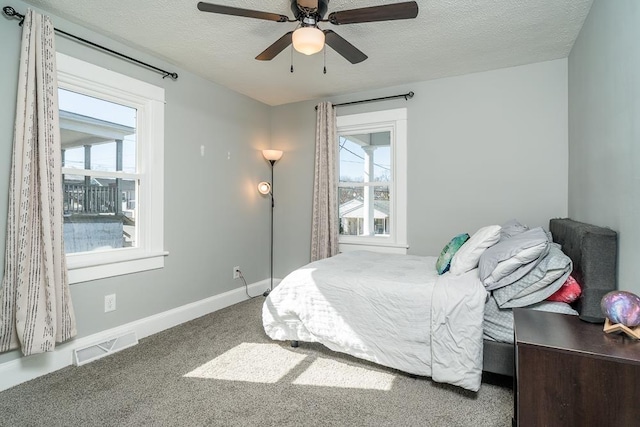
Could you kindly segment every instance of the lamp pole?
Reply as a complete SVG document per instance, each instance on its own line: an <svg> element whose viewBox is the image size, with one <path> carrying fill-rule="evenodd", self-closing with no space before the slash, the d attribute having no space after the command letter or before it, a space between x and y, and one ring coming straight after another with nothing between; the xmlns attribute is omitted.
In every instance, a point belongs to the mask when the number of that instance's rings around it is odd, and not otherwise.
<svg viewBox="0 0 640 427"><path fill-rule="evenodd" d="M274 183L274 165L277 160L269 160L271 167L271 188L270 192L271 200L271 217L270 240L270 288L263 293L264 297L268 296L273 289L273 250L274 244L273 240L274 220L274 197L273 193Z"/></svg>
<svg viewBox="0 0 640 427"><path fill-rule="evenodd" d="M273 240L274 232L274 206L275 206L273 193L274 181L274 164L282 157L283 153L281 150L266 149L268 150L262 150L263 157L270 162L271 170L271 182L269 190L269 193L271 197L271 209L270 250L270 288L264 292L263 296L267 297L273 289L273 256L274 238ZM264 191L262 194L266 194Z"/></svg>

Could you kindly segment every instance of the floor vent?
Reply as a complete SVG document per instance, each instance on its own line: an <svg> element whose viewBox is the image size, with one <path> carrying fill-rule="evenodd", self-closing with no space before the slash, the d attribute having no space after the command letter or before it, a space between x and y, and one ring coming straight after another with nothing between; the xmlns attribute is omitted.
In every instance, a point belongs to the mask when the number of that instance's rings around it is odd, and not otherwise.
<svg viewBox="0 0 640 427"><path fill-rule="evenodd" d="M93 344L82 348L78 348L74 350L74 362L76 366L80 366L98 359L102 358L119 351L138 344L138 340L135 332L127 332L119 336L100 343Z"/></svg>

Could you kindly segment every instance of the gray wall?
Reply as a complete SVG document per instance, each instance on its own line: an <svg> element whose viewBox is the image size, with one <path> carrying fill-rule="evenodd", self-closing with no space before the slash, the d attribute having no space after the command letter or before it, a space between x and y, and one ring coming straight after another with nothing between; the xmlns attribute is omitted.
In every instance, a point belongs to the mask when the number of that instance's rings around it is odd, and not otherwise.
<svg viewBox="0 0 640 427"><path fill-rule="evenodd" d="M595 0L569 57L569 215L575 219L609 227L619 232L618 287L640 294L640 245L640 116L640 2L633 0L606 1Z"/></svg>
<svg viewBox="0 0 640 427"><path fill-rule="evenodd" d="M408 239L411 254L437 255L452 236L461 232L472 233L483 225L496 224L515 218L531 226L547 226L550 218L567 216L567 166L568 158L567 135L567 59L553 61L468 75L421 82L375 91L368 91L331 99L335 103L397 94L415 91L415 97L408 101L396 100L338 108L338 115L401 107L408 108ZM272 108L271 130L273 145L285 151L284 157L276 166L276 200L275 273L279 278L309 261L315 118L314 106L318 102L302 102Z"/></svg>
<svg viewBox="0 0 640 427"><path fill-rule="evenodd" d="M73 33L163 68L176 71L181 75L177 81L163 80L161 75L60 37L56 39L58 51L166 88L165 130L165 248L170 254L166 259L164 269L72 285L71 292L77 317L79 337L120 325L240 287L242 281L232 279L232 267L238 264L249 283L269 278L269 231L268 201L256 192L256 183L269 177L269 168L259 151L269 146L269 107L154 58L105 38L52 15L55 25ZM21 31L16 22L3 19L0 25L0 161L0 272L4 269L8 189L15 105L17 74ZM117 311L103 314L103 297L112 293L117 294ZM19 357L17 351L0 355L0 363ZM23 13L28 8L24 2L14 0L11 5ZM205 157L200 157L200 145L206 145Z"/></svg>

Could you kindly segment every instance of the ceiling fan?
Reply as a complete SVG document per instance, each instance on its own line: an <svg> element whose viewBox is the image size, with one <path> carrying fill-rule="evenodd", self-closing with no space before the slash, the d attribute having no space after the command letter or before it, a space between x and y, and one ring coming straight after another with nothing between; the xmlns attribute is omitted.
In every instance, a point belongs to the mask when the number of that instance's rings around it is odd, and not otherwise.
<svg viewBox="0 0 640 427"><path fill-rule="evenodd" d="M200 2L196 5L200 11L280 22L299 22L298 27L294 30L288 32L257 56L256 60L271 60L291 44L297 51L309 55L322 51L325 43L350 62L354 64L364 61L368 56L332 30L323 30L318 27L319 22L328 22L335 25L407 19L415 18L418 13L418 6L416 1L412 1L385 5L331 12L325 20L324 16L327 12L329 0L291 0L291 10L296 18L292 19L285 15Z"/></svg>

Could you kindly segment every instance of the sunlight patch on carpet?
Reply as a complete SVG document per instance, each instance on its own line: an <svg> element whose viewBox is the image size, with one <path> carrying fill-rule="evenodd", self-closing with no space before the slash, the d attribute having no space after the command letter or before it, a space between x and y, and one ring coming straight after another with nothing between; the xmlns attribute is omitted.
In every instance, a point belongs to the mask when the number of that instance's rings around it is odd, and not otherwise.
<svg viewBox="0 0 640 427"><path fill-rule="evenodd" d="M300 385L306 385L326 387L353 388L359 389L382 390L391 390L395 376L390 374L361 367L353 366L333 360L322 358L318 358L297 378L293 382L293 384Z"/></svg>
<svg viewBox="0 0 640 427"><path fill-rule="evenodd" d="M187 377L261 383L276 383L302 361L307 356L283 348L277 344L242 343L185 375Z"/></svg>

